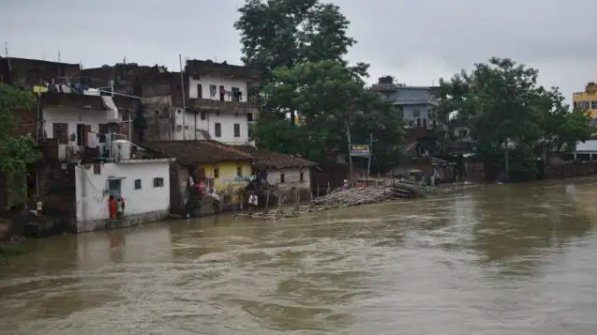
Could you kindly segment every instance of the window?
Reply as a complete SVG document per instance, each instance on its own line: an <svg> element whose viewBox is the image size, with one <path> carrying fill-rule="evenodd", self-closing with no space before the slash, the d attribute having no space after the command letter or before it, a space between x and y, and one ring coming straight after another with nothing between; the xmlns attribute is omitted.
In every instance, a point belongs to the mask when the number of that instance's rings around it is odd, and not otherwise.
<svg viewBox="0 0 597 335"><path fill-rule="evenodd" d="M68 124L64 123L54 123L53 126L53 138L58 140L59 145L60 144L67 144L68 142Z"/></svg>
<svg viewBox="0 0 597 335"><path fill-rule="evenodd" d="M198 99L202 99L203 98L202 91L202 86L203 85L199 84L197 86L197 97Z"/></svg>
<svg viewBox="0 0 597 335"><path fill-rule="evenodd" d="M460 131L459 129L458 135L460 138L464 138L467 137L468 134L466 133L468 133L466 129L461 129Z"/></svg>
<svg viewBox="0 0 597 335"><path fill-rule="evenodd" d="M241 93L239 88L237 87L232 87L231 90L233 102L234 101L238 102L241 101Z"/></svg>
<svg viewBox="0 0 597 335"><path fill-rule="evenodd" d="M215 137L220 137L222 136L221 131L221 123L215 123Z"/></svg>
<svg viewBox="0 0 597 335"><path fill-rule="evenodd" d="M304 173L301 171L299 176L300 182L304 182Z"/></svg>
<svg viewBox="0 0 597 335"><path fill-rule="evenodd" d="M137 190L141 189L142 187L142 183L141 179L135 179L134 182L134 189Z"/></svg>
<svg viewBox="0 0 597 335"><path fill-rule="evenodd" d="M87 144L87 138L88 130L90 127L83 124L77 124L77 146L86 146Z"/></svg>
<svg viewBox="0 0 597 335"><path fill-rule="evenodd" d="M224 86L221 85L219 88L220 100L221 101L223 102L225 99L226 90L225 90Z"/></svg>
<svg viewBox="0 0 597 335"><path fill-rule="evenodd" d="M213 171L213 175L214 179L218 179L219 177L219 168L214 168Z"/></svg>
<svg viewBox="0 0 597 335"><path fill-rule="evenodd" d="M423 128L427 128L427 120L425 117L423 120Z"/></svg>
<svg viewBox="0 0 597 335"><path fill-rule="evenodd" d="M180 125L176 126L176 130L177 132L181 132L182 131L182 127L183 126Z"/></svg>
<svg viewBox="0 0 597 335"><path fill-rule="evenodd" d="M248 122L252 122L253 120L253 113L248 113L247 116L247 120Z"/></svg>
<svg viewBox="0 0 597 335"><path fill-rule="evenodd" d="M421 120L419 117L417 120L417 128L420 128L421 126Z"/></svg>
<svg viewBox="0 0 597 335"><path fill-rule="evenodd" d="M286 174L282 173L280 175L280 183L285 183L285 175Z"/></svg>
<svg viewBox="0 0 597 335"><path fill-rule="evenodd" d="M234 137L240 137L240 124L234 124Z"/></svg>
<svg viewBox="0 0 597 335"><path fill-rule="evenodd" d="M597 109L597 101L592 101L591 104L591 109Z"/></svg>
<svg viewBox="0 0 597 335"><path fill-rule="evenodd" d="M157 177L153 179L153 184L155 188L162 187L164 186L164 179L159 177Z"/></svg>
<svg viewBox="0 0 597 335"><path fill-rule="evenodd" d="M212 98L216 96L217 88L217 86L215 85L210 85L210 97L212 97Z"/></svg>
<svg viewBox="0 0 597 335"><path fill-rule="evenodd" d="M241 165L237 165L237 177L242 177L242 167Z"/></svg>
<svg viewBox="0 0 597 335"><path fill-rule="evenodd" d="M413 118L419 118L420 116L420 111L418 109L414 109L413 112Z"/></svg>
<svg viewBox="0 0 597 335"><path fill-rule="evenodd" d="M202 120L206 120L206 112L204 111L202 111L200 115L200 119Z"/></svg>

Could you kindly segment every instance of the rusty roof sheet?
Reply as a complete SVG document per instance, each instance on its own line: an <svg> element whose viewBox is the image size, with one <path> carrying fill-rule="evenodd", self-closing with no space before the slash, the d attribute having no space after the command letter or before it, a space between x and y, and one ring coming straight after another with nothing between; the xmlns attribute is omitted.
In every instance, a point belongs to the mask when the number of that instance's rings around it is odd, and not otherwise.
<svg viewBox="0 0 597 335"><path fill-rule="evenodd" d="M258 149L252 146L245 145L235 147L243 152L252 156L255 160L257 165L278 169L289 168L301 168L312 167L316 165L316 163L299 157L270 151L262 149Z"/></svg>
<svg viewBox="0 0 597 335"><path fill-rule="evenodd" d="M143 146L162 153L167 156L175 158L182 166L189 166L201 164L211 164L230 161L253 161L253 157L239 150L235 147L214 141L208 140L186 140L184 141L169 141L149 142L143 143Z"/></svg>

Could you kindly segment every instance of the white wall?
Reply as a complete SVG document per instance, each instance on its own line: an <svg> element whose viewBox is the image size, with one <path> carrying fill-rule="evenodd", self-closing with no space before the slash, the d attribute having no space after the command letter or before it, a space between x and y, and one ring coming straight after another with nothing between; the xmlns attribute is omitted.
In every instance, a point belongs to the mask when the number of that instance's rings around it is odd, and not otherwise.
<svg viewBox="0 0 597 335"><path fill-rule="evenodd" d="M287 169L282 169L278 170L270 169L268 170L268 174L267 181L272 185L276 185L281 190L286 190L292 188L292 187L305 188L305 189L310 188L310 168L302 168L303 176L303 182L300 182L300 174L301 170L297 168L289 168ZM283 172L285 176L285 182L280 184L280 176Z"/></svg>
<svg viewBox="0 0 597 335"><path fill-rule="evenodd" d="M212 139L223 143L236 145L249 143L249 129L250 123L245 113L238 113L222 112L218 113L214 112L205 112L205 120L201 120L201 113L197 113L195 120L195 113L190 111L184 112L180 109L175 111L173 140L195 140L195 129L199 129L208 131ZM215 127L216 123L221 123L221 137L216 137ZM239 124L240 128L240 137L234 137L234 124ZM197 139L204 139L200 133L197 133Z"/></svg>
<svg viewBox="0 0 597 335"><path fill-rule="evenodd" d="M108 115L109 111L105 110L84 109L65 107L47 107L42 110L43 127L45 138L52 139L53 137L53 123L66 123L68 127L69 146L76 146L76 141L71 143L70 134L77 134L77 124L83 124L91 126L91 132L88 136L88 147L96 147L99 143L96 134L99 130L99 124L106 124L110 122L114 122L114 120L108 120ZM122 117L119 115L117 122L122 121Z"/></svg>
<svg viewBox="0 0 597 335"><path fill-rule="evenodd" d="M154 160L133 160L117 163L106 163L101 165L101 170L99 174L94 173L93 165L75 167L76 189L76 216L78 222L109 219L108 202L108 196L107 191L109 178L121 178L121 194L125 202L125 209L124 216L169 210L170 200L169 160L165 159L156 159ZM156 176L164 179L163 187L154 187L153 180ZM141 189L135 190L135 179L141 179L142 185Z"/></svg>
<svg viewBox="0 0 597 335"><path fill-rule="evenodd" d="M202 84L202 99L216 100L220 100L219 87L223 85L227 92L231 92L233 87L237 87L242 94L241 98L241 102L247 102L247 83L245 80L237 79L227 79L219 77L209 76L202 76L198 79L191 77L189 79L189 97L192 99L197 99L198 97L197 85ZM210 85L216 85L216 92L215 96L210 96ZM225 97L225 101L233 101L233 96L226 94Z"/></svg>

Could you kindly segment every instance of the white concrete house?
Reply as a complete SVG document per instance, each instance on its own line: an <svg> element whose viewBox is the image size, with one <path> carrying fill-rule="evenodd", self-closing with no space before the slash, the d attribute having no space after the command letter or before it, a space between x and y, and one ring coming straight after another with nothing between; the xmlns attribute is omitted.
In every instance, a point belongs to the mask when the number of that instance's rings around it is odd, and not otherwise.
<svg viewBox="0 0 597 335"><path fill-rule="evenodd" d="M44 214L57 216L68 222L74 232L83 232L106 228L125 227L141 222L161 219L168 216L170 205L170 161L159 154L155 154L134 144L130 140L131 128L130 115L136 100L78 94L48 93L41 96L40 108L42 119L39 125L44 161L36 173L36 178L39 198L44 204ZM125 211L119 220L110 220L108 201L110 196L121 197L125 200Z"/></svg>
<svg viewBox="0 0 597 335"><path fill-rule="evenodd" d="M168 216L170 207L170 159L126 159L115 162L84 164L75 167L76 193L76 212L77 232L93 231L107 227L126 227L142 222L162 219ZM115 222L110 221L108 206L108 200L111 195L117 199L121 197L125 202L125 209L122 218Z"/></svg>
<svg viewBox="0 0 597 335"><path fill-rule="evenodd" d="M132 128L131 112L133 100L124 98L117 100L120 106L120 110L113 97L92 95L53 93L42 95L41 102L41 129L43 142L51 143L57 147L57 156L61 161L79 158L88 150L100 153L104 151L106 144L106 138L109 133L118 134L117 138L131 140Z"/></svg>
<svg viewBox="0 0 597 335"><path fill-rule="evenodd" d="M176 127L182 131L186 139L193 139L194 134L200 133L197 129L205 131L204 135L212 139L226 144L237 145L250 144L250 126L258 117L258 110L250 100L250 90L258 84L260 79L259 75L252 69L242 66L229 65L225 63L217 63L209 61L189 60L186 65L185 72L187 80L189 102L186 117L177 116Z"/></svg>
<svg viewBox="0 0 597 335"><path fill-rule="evenodd" d="M251 100L251 90L259 84L260 76L250 68L209 61L187 60L184 73L162 73L151 75L143 81L142 100L145 110L144 114L147 121L147 141L203 140L213 140L227 144L236 145L250 144L250 126L259 116L258 110Z"/></svg>

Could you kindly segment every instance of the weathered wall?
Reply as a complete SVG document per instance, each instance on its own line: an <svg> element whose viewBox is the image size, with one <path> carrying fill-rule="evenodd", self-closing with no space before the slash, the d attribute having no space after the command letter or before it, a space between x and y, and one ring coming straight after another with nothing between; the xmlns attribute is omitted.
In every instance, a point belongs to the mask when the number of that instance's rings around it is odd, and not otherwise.
<svg viewBox="0 0 597 335"><path fill-rule="evenodd" d="M89 147L96 147L99 143L97 136L100 124L107 124L110 122L121 122L123 118L119 116L117 120L108 120L108 110L85 110L76 108L62 107L47 107L42 110L42 116L44 121L43 130L45 135L44 137L48 139L53 139L54 123L66 123L68 128L69 142L70 142L70 134L77 134L77 124L84 124L91 127L91 131L88 135L87 142ZM76 139L74 143L76 147Z"/></svg>
<svg viewBox="0 0 597 335"><path fill-rule="evenodd" d="M269 169L268 172L267 179L269 184L277 186L280 191L287 191L293 188L297 188L309 190L311 186L311 182L310 169L287 168L285 169ZM284 183L281 182L281 174L284 174ZM303 182L300 179L301 170L303 174Z"/></svg>
<svg viewBox="0 0 597 335"><path fill-rule="evenodd" d="M285 169L269 169L267 179L269 184L274 185L278 188L279 195L285 203L294 203L296 195L295 190L297 188L301 203L302 202L308 202L311 198L311 180L310 169L287 168ZM284 183L281 183L281 174L284 173ZM300 176L301 170L303 174L303 180L301 183Z"/></svg>
<svg viewBox="0 0 597 335"><path fill-rule="evenodd" d="M95 230L104 221L109 220L108 203L108 179L121 179L121 195L125 201L125 216L132 216L135 220L142 219L144 215L159 216L168 213L170 204L170 177L168 160L157 159L155 160L133 160L125 162L101 164L99 173L95 170L93 165L75 167L76 191L76 214L78 231ZM153 182L154 178L163 178L163 186L155 188ZM135 180L141 180L141 189L135 189ZM90 222L94 224L86 224Z"/></svg>
<svg viewBox="0 0 597 335"><path fill-rule="evenodd" d="M208 180L208 184L212 182L214 187L224 203L235 204L239 204L241 199L234 194L240 189L243 189L247 186L251 176L252 170L251 164L248 162L223 162L215 164L206 164L201 166L200 168L204 169L205 176ZM242 171L242 177L237 177L237 167L241 165ZM214 168L218 168L219 172L219 177L214 179Z"/></svg>
<svg viewBox="0 0 597 335"><path fill-rule="evenodd" d="M170 192L170 208L171 212L179 214L184 214L185 205L188 200L189 193L188 188L189 173L188 169L181 166L176 162L172 162L170 168L170 183L171 187Z"/></svg>
<svg viewBox="0 0 597 335"><path fill-rule="evenodd" d="M145 109L144 117L146 121L145 140L153 141L162 140L172 140L173 133L172 132L172 120L175 109L172 105L173 101L171 96L155 96L157 97L143 98L142 103Z"/></svg>

